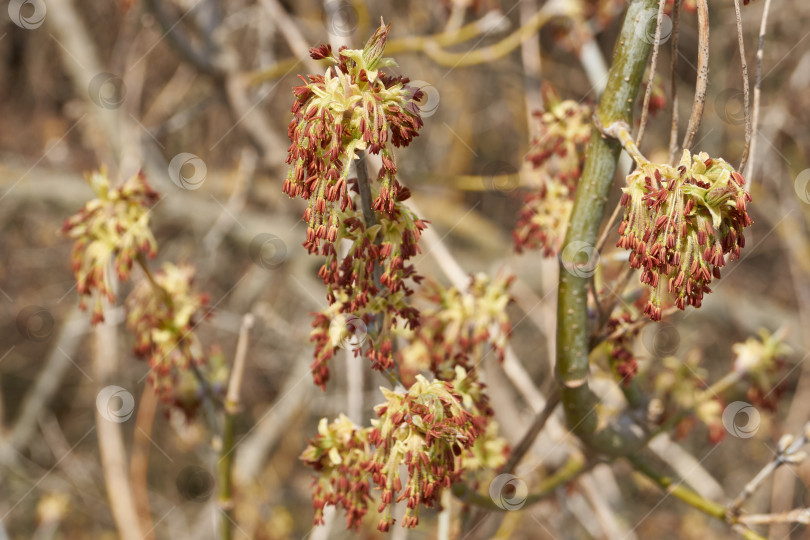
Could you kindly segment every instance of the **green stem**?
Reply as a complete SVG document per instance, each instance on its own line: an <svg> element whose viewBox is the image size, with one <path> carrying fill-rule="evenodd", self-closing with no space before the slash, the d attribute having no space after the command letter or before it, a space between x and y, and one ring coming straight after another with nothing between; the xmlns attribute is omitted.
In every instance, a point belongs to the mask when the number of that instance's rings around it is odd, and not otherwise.
<svg viewBox="0 0 810 540"><path fill-rule="evenodd" d="M687 487L683 483L658 472L638 456L631 455L626 458L633 464L634 468L652 480L667 493L708 515L730 525L736 525L736 518L730 517L725 506L705 498ZM764 540L761 536L749 529L743 528L736 529L745 538L751 540Z"/></svg>
<svg viewBox="0 0 810 540"><path fill-rule="evenodd" d="M569 427L587 446L608 455L623 455L637 450L643 441L627 433L620 433L610 427L600 427L595 410L597 399L588 386L589 356L589 338L587 308L587 289L589 277L570 274L561 264L559 288L556 373L560 389L561 398ZM644 39L647 20L643 12L656 8L657 0L635 0L629 6L617 44L606 88L595 116L602 126L609 126L615 122L632 123L632 111L651 50L651 44ZM565 245L594 246L616 170L621 144L614 139L603 137L600 131L594 126L580 183L576 193L571 219L566 236Z"/></svg>

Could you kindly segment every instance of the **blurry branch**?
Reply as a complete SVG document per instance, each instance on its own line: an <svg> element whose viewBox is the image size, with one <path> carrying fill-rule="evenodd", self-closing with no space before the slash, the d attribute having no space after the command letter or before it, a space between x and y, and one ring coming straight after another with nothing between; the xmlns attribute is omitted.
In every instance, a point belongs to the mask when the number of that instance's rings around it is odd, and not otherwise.
<svg viewBox="0 0 810 540"><path fill-rule="evenodd" d="M109 503L121 540L142 540L144 536L136 509L130 486L127 472L126 453L121 431L121 423L105 417L100 408L95 406L95 420L102 466ZM112 377L117 374L117 354L118 346L115 326L103 322L95 327L94 371L98 382L98 387L103 388L112 381Z"/></svg>
<svg viewBox="0 0 810 540"><path fill-rule="evenodd" d="M671 57L670 68L671 117L670 137L669 148L669 163L672 163L677 153L678 147L678 125L679 121L677 93L677 68L679 52L678 50L679 34L681 0L674 0L672 11Z"/></svg>
<svg viewBox="0 0 810 540"><path fill-rule="evenodd" d="M704 107L708 80L709 44L709 19L707 0L697 0L698 30L698 36L699 44L697 64L697 79L693 104L682 146L686 150L690 149L700 125Z"/></svg>
<svg viewBox="0 0 810 540"><path fill-rule="evenodd" d="M132 455L130 459L130 479L136 511L143 530L147 531L142 540L154 539L154 526L151 515L147 480L148 476L149 458L152 432L158 400L156 392L152 385L147 383L144 387L138 407L133 436L133 444Z"/></svg>
<svg viewBox="0 0 810 540"><path fill-rule="evenodd" d="M531 447L548 420L551 416L559 403L559 394L555 392L549 396L543 409L536 414L532 423L518 444L513 448L507 461L499 470L499 474L512 474L522 458Z"/></svg>
<svg viewBox="0 0 810 540"><path fill-rule="evenodd" d="M225 404L225 418L219 459L217 465L218 502L222 515L220 522L220 539L225 540L231 540L233 533L233 511L234 505L232 499L232 468L234 459L235 433L236 418L241 410L241 386L245 369L249 332L255 322L252 314L246 314L243 319L237 343L237 347L229 381Z"/></svg>
<svg viewBox="0 0 810 540"><path fill-rule="evenodd" d="M283 141L276 133L248 94L245 80L239 76L238 57L236 53L220 43L211 54L204 54L194 48L180 23L182 19L177 21L164 11L164 4L158 0L144 0L144 5L155 17L163 29L169 41L187 62L191 63L197 70L209 76L226 98L226 102L230 108L235 125L240 125L247 133L251 141L261 152L263 164L274 162L274 154L284 148ZM299 62L297 61L289 67L290 71Z"/></svg>
<svg viewBox="0 0 810 540"><path fill-rule="evenodd" d="M694 491L683 485L683 482L659 473L645 462L642 458L636 455L628 455L627 458L637 470L657 484L665 492L708 515L731 525L737 525L737 519L727 516L726 509L723 505L716 503L701 496ZM746 540L765 540L760 536L747 528L735 528Z"/></svg>
<svg viewBox="0 0 810 540"><path fill-rule="evenodd" d="M738 170L744 170L750 148L752 133L752 128L750 104L750 98L749 79L747 63L745 52L743 31L739 0L734 0L735 14L740 55L743 84L744 111L745 119L745 144Z"/></svg>
<svg viewBox="0 0 810 540"><path fill-rule="evenodd" d="M37 419L60 388L68 369L72 362L71 358L79 343L80 337L88 331L90 318L74 307L67 314L58 337L33 385L25 395L20 411L8 437L0 441L0 463L6 463L13 458L13 451L21 451L25 449L36 430Z"/></svg>
<svg viewBox="0 0 810 540"><path fill-rule="evenodd" d="M728 511L731 516L737 516L741 513L742 505L762 484L769 477L781 466L787 464L798 464L806 458L806 454L799 450L807 443L810 436L810 423L807 423L798 438L790 434L783 435L778 444L777 452L773 459L753 478L746 484L740 493L728 507Z"/></svg>
<svg viewBox="0 0 810 540"><path fill-rule="evenodd" d="M489 46L464 52L448 52L443 48L463 43L477 37L483 37L503 26L505 19L502 14L492 11L480 19L455 30L428 36L411 36L389 40L386 46L386 54L409 53L422 52L440 65L456 67L479 64L496 60L510 53L536 33L553 17L565 15L563 9L551 2L554 8L544 8L539 11L517 30L497 43ZM252 86L287 74L306 56L298 59L285 59L272 66L251 72L246 74L247 84Z"/></svg>
<svg viewBox="0 0 810 540"><path fill-rule="evenodd" d="M765 34L767 27L767 21L770 8L771 0L765 0L761 20L756 58L757 62L756 73L756 81L754 89L753 98L752 127L753 133L750 145L750 157L747 168L744 174L746 181L746 190L750 191L752 179L755 169L755 164L760 107L762 72L762 64Z"/></svg>
<svg viewBox="0 0 810 540"><path fill-rule="evenodd" d="M660 45L661 31L666 0L659 0L659 5L657 14L656 25L653 48L649 69L650 73L646 87L644 97L639 128L635 143L639 147L643 139L646 126L655 73Z"/></svg>

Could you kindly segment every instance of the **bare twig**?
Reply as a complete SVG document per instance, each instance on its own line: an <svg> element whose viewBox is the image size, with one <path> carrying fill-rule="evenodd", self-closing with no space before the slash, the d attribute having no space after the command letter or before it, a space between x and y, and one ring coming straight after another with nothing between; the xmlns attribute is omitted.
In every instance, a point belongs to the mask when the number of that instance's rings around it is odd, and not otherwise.
<svg viewBox="0 0 810 540"><path fill-rule="evenodd" d="M767 26L767 21L770 8L771 0L765 0L760 26L757 53L756 58L757 62L756 75L756 81L753 94L752 121L752 135L750 147L750 157L744 175L746 182L745 190L750 191L753 176L755 169L755 164L760 107L761 84L762 78L762 64L765 34Z"/></svg>
<svg viewBox="0 0 810 540"><path fill-rule="evenodd" d="M638 133L636 139L636 145L640 146L643 139L646 126L656 67L660 44L661 30L666 0L660 0L658 8L653 48L650 64L650 73L645 92Z"/></svg>
<svg viewBox="0 0 810 540"><path fill-rule="evenodd" d="M154 539L154 525L151 515L147 482L147 477L149 462L149 456L152 442L151 437L158 400L155 390L150 384L145 384L142 392L135 423L135 430L133 434L133 447L130 462L130 479L136 511L141 524L142 530L147 531L143 540Z"/></svg>
<svg viewBox="0 0 810 540"><path fill-rule="evenodd" d="M691 113L682 145L684 149L689 149L693 142L701 122L705 101L709 67L709 25L707 0L697 0L698 32L699 46L697 64L697 79L694 99Z"/></svg>
<svg viewBox="0 0 810 540"><path fill-rule="evenodd" d="M677 93L677 68L679 51L678 49L681 0L674 0L672 12L672 19L673 25L671 39L671 56L670 75L671 99L671 121L669 151L669 162L672 163L678 150L678 125L679 121Z"/></svg>
<svg viewBox="0 0 810 540"><path fill-rule="evenodd" d="M750 95L748 69L745 53L744 41L739 0L734 0L735 13L742 72L743 85L745 124L745 144L738 169L743 171L747 160L751 142L752 130L750 103Z"/></svg>
<svg viewBox="0 0 810 540"><path fill-rule="evenodd" d="M252 314L246 314L243 319L238 339L234 361L231 371L225 403L225 419L223 427L222 444L220 451L220 457L217 464L218 486L218 503L222 516L220 520L220 539L225 540L231 540L233 533L232 469L234 458L235 432L236 418L240 412L241 388L246 362L249 332L255 320Z"/></svg>

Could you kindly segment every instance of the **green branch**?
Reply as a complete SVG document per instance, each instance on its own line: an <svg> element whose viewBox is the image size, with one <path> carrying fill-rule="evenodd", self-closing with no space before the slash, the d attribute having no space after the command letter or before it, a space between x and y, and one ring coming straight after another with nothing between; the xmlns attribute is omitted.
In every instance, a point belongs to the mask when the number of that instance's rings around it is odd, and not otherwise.
<svg viewBox="0 0 810 540"><path fill-rule="evenodd" d="M561 398L569 428L588 446L600 452L611 455L624 455L634 451L642 444L641 438L630 433L621 433L610 427L600 425L596 411L597 399L588 387L589 355L589 333L587 311L587 290L589 277L574 275L561 266L559 287L556 372ZM645 31L648 20L644 15L646 10L655 10L657 0L635 0L629 6L617 44L606 88L596 113L599 123L606 127L620 120L631 125L633 108L651 50L651 45L645 38ZM587 158L577 191L564 244L595 246L608 195L615 175L621 143L613 139L605 138L594 126L587 152Z"/></svg>

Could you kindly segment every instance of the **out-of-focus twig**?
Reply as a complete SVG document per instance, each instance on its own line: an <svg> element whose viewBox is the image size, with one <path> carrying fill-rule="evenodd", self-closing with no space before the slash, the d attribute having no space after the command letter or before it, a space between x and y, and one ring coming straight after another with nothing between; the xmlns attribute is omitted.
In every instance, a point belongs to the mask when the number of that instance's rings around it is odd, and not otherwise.
<svg viewBox="0 0 810 540"><path fill-rule="evenodd" d="M643 139L646 126L655 73L660 45L661 31L666 0L660 0L657 14L655 35L649 70L650 72L645 91L638 133L636 139L636 145L640 146Z"/></svg>
<svg viewBox="0 0 810 540"><path fill-rule="evenodd" d="M707 0L697 0L698 30L698 40L697 79L693 104L682 146L685 149L690 149L700 125L706 98L706 89L708 81L709 61L709 18Z"/></svg>
<svg viewBox="0 0 810 540"><path fill-rule="evenodd" d="M138 407L135 424L135 430L133 434L133 447L130 462L130 479L136 511L142 528L146 532L143 540L154 539L154 526L151 515L147 479L152 432L158 400L155 390L150 384L145 384Z"/></svg>
<svg viewBox="0 0 810 540"><path fill-rule="evenodd" d="M743 84L744 113L745 117L745 144L738 170L744 170L747 161L750 148L752 133L752 125L750 105L750 88L747 63L746 59L741 14L739 0L734 0L735 14L740 55Z"/></svg>
<svg viewBox="0 0 810 540"><path fill-rule="evenodd" d="M767 23L771 0L765 0L761 19L756 59L757 63L756 72L756 81L753 94L752 119L752 136L750 146L750 151L748 164L744 174L746 182L745 190L750 191L751 187L752 178L755 171L755 165L760 108L762 73L762 65L765 35L767 27Z"/></svg>

